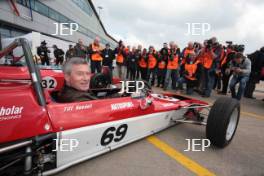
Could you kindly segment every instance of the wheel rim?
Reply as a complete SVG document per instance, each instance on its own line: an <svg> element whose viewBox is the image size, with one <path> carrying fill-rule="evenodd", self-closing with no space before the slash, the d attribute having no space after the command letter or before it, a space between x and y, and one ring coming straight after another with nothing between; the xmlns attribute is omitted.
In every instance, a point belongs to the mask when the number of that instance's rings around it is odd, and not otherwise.
<svg viewBox="0 0 264 176"><path fill-rule="evenodd" d="M229 141L232 137L235 131L237 124L238 114L238 110L239 109L235 108L231 115L229 123L227 128L226 135L226 140Z"/></svg>

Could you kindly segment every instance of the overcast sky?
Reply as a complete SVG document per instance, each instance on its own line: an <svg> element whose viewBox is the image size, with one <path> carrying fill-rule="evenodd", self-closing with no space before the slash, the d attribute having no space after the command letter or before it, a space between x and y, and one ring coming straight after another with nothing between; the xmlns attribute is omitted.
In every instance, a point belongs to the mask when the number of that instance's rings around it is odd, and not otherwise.
<svg viewBox="0 0 264 176"><path fill-rule="evenodd" d="M221 43L223 43L228 40L238 44L246 44L246 53L252 52L264 45L264 0L177 0L93 0L95 7L102 6L103 8L100 12L101 19L108 33L118 40L122 39L126 45L135 45L142 44L145 48L152 44L158 49L162 46L163 42L175 41L181 48L185 47L188 41L197 41L201 42L205 39L216 36ZM188 31L188 27L186 23L205 23L210 24L211 30L202 35L185 35ZM194 34L198 34L202 30L196 29ZM197 28L202 26L198 24L195 24ZM204 26L208 28L207 24Z"/></svg>

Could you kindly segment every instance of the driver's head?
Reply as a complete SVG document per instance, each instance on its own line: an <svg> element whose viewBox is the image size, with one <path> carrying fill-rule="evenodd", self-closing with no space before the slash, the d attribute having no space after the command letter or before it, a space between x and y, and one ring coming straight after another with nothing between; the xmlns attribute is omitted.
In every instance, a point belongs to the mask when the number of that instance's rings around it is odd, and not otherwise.
<svg viewBox="0 0 264 176"><path fill-rule="evenodd" d="M66 85L74 88L81 91L87 91L89 88L89 78L88 65L87 61L82 58L76 57L75 58L71 58L68 62L67 61L63 68L64 76L66 81Z"/></svg>

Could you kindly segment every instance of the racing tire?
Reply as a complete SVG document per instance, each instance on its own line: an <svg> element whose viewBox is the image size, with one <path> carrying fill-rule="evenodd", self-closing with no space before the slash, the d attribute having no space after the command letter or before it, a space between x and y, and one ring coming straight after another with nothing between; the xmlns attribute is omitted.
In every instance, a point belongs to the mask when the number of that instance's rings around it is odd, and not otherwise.
<svg viewBox="0 0 264 176"><path fill-rule="evenodd" d="M211 108L207 121L206 130L206 136L214 146L221 148L223 148L229 144L232 140L235 134L239 120L240 116L240 102L235 99L230 98L226 97L222 97L218 99L217 99Z"/></svg>

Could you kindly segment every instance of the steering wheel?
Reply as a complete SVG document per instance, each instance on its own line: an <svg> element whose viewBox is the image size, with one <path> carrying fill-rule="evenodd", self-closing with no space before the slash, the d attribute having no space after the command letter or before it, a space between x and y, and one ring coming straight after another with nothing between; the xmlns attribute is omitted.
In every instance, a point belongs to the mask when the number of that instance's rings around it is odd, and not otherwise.
<svg viewBox="0 0 264 176"><path fill-rule="evenodd" d="M93 75L90 81L90 88L93 89L98 89L107 88L108 84L108 82L104 74L100 73L96 73L98 74Z"/></svg>

